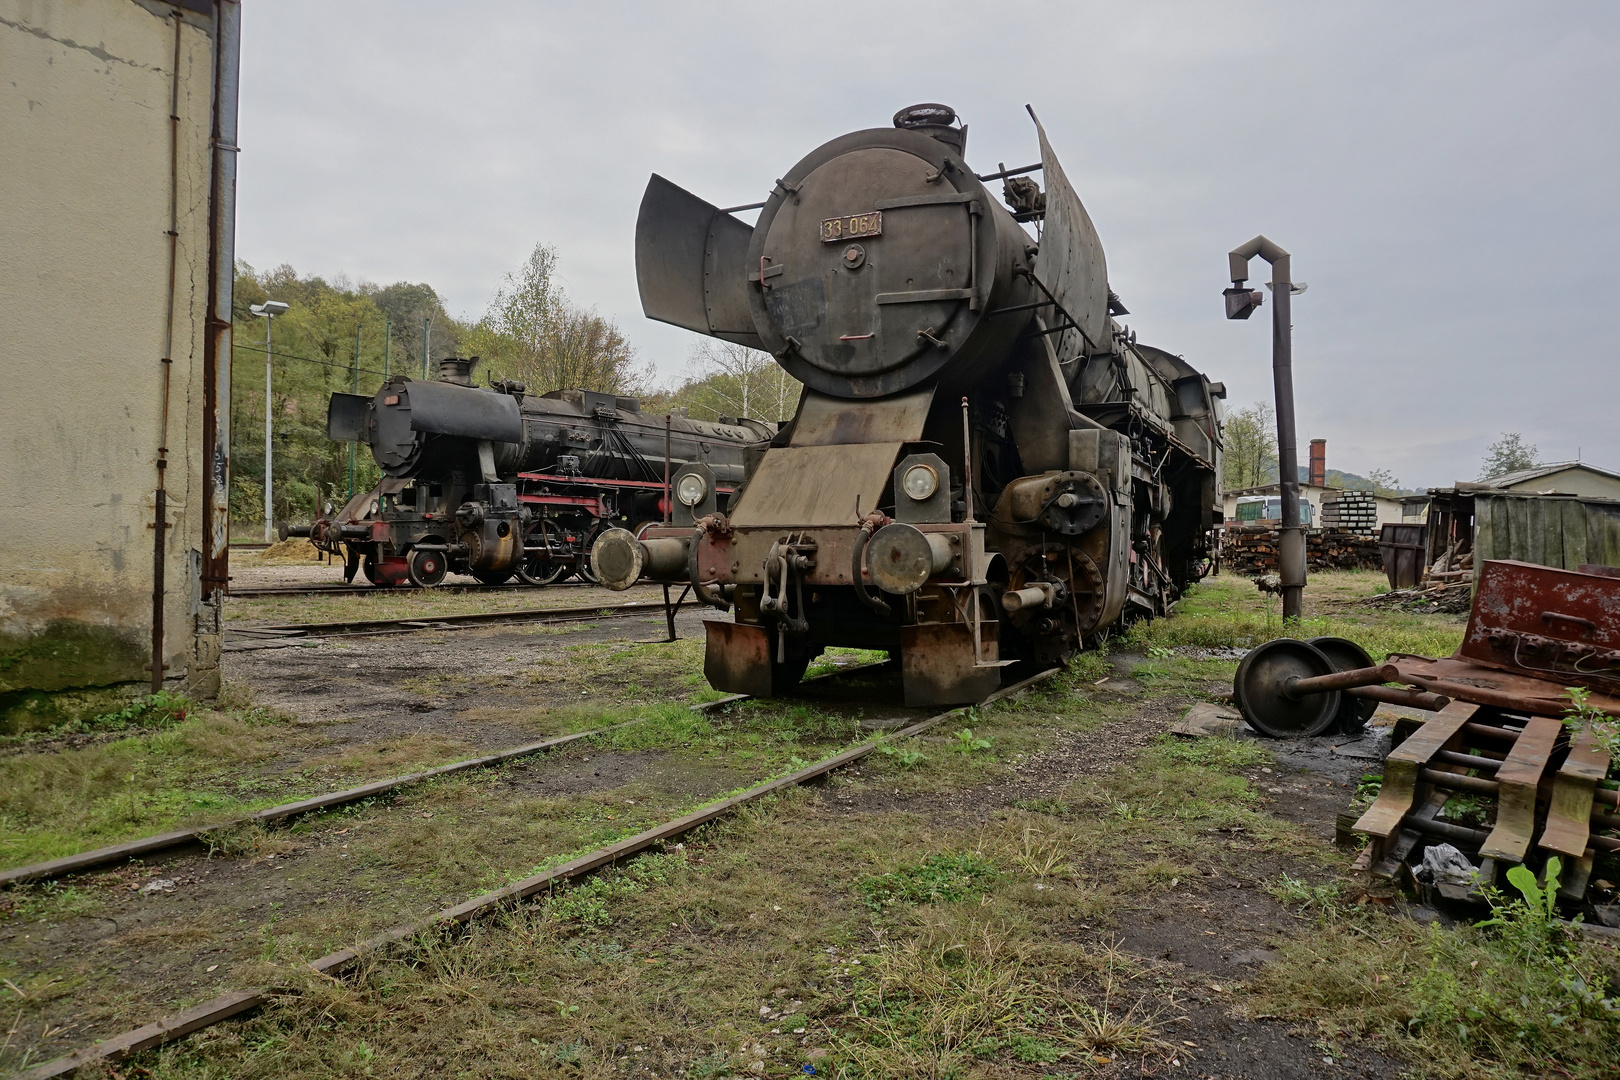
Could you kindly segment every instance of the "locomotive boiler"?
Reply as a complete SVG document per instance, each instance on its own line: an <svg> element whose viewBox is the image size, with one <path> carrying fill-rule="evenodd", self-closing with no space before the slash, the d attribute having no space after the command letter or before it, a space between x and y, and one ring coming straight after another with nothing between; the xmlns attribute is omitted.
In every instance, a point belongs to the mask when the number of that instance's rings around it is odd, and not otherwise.
<svg viewBox="0 0 1620 1080"><path fill-rule="evenodd" d="M1170 352L1144 345L1117 318L1129 313L1109 286L1104 254L1093 225L1036 120L1041 164L978 175L965 163L966 128L946 106L921 104L898 112L891 127L851 132L816 148L775 182L753 227L654 174L641 203L635 250L641 297L647 316L768 352L805 386L796 415L749 463L748 476L725 513L687 514L677 527L605 532L593 549L603 584L625 589L639 577L691 582L701 598L736 615L707 623L706 675L716 689L770 696L798 682L809 660L829 645L862 647L898 653L908 703L928 704L978 701L998 686L1009 664L1057 662L1125 619L1161 614L1207 567L1218 513L1223 388ZM1002 180L1002 201L985 184Z"/></svg>
<svg viewBox="0 0 1620 1080"><path fill-rule="evenodd" d="M467 573L487 584L501 584L516 575L527 584L551 584L573 571L590 578L589 545L608 527L636 528L666 515L665 465L698 469L682 493L691 498L696 483L706 486L702 499L718 500L744 479L743 446L772 438L777 426L746 419L717 422L642 414L636 399L571 388L533 396L520 381L495 380L489 388L473 385L476 357L443 359L436 382L394 376L372 396L335 393L329 403L328 435L335 440L366 442L384 475L377 489L358 495L343 509L291 534L308 535L317 548L344 556L350 580L358 568L374 584L438 585L448 572Z"/></svg>

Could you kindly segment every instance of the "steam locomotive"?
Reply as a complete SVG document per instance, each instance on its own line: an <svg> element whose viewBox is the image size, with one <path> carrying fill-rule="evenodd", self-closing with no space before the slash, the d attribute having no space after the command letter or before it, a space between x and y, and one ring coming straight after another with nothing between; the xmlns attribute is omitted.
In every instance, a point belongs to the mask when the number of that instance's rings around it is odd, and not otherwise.
<svg viewBox="0 0 1620 1080"><path fill-rule="evenodd" d="M437 382L394 376L371 397L338 393L329 402L328 437L368 444L384 475L377 488L354 497L342 510L288 534L308 536L317 548L345 558L347 581L359 571L374 585L436 586L451 572L471 575L485 584L502 584L515 576L530 586L554 583L576 572L591 581L590 544L609 527L636 529L667 515L666 468L702 465L706 499L725 499L743 478L743 447L774 437L777 425L741 418L712 423L679 415L667 418L644 415L635 399L572 388L533 396L521 382L497 379L487 388L473 385L475 357L442 359Z"/></svg>
<svg viewBox="0 0 1620 1080"><path fill-rule="evenodd" d="M798 682L809 660L831 644L898 652L907 702L930 705L980 700L998 686L1009 664L1057 662L1124 619L1161 614L1208 566L1217 521L1223 388L1170 352L1144 345L1116 319L1128 312L1110 288L1101 243L1036 118L1041 164L978 176L964 161L967 128L947 106L927 104L901 110L890 127L851 132L814 150L776 181L753 227L654 174L640 204L635 256L643 308L649 317L767 351L805 386L796 416L749 463L749 474L727 508L678 506L674 527L605 532L594 544L594 565L606 586L625 589L639 577L691 582L701 599L736 615L707 623L706 676L716 689L772 696ZM985 185L1001 179L1003 203Z"/></svg>

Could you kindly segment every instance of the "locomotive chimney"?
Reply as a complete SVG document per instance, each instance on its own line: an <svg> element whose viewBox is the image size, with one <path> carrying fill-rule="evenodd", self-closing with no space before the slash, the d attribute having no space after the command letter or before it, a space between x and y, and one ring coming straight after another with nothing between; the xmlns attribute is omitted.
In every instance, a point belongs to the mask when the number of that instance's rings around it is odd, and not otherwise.
<svg viewBox="0 0 1620 1080"><path fill-rule="evenodd" d="M1308 482L1311 486L1321 487L1325 486L1325 455L1326 439L1313 439L1310 443L1310 448Z"/></svg>
<svg viewBox="0 0 1620 1080"><path fill-rule="evenodd" d="M960 156L965 156L966 125L952 126L959 119L951 107L936 103L925 103L908 107L895 114L893 121L895 127L923 132L948 145Z"/></svg>
<svg viewBox="0 0 1620 1080"><path fill-rule="evenodd" d="M439 381L470 387L473 385L471 374L473 368L481 358L474 356L468 358L446 357L439 360Z"/></svg>

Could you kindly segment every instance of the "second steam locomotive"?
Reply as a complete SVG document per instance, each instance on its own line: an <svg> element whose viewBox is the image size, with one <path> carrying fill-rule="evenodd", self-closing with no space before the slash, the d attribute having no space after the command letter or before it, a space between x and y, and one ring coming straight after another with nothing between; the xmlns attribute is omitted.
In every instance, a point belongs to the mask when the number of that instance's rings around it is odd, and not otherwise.
<svg viewBox="0 0 1620 1080"><path fill-rule="evenodd" d="M609 527L634 529L666 517L665 469L689 466L700 470L676 489L677 498L714 505L744 478L743 447L773 437L777 426L747 419L711 421L642 414L635 399L575 389L532 396L520 382L498 379L489 387L474 386L471 375L477 357L443 359L438 381L393 377L372 396L334 393L329 406L328 435L334 439L367 443L384 475L377 488L354 497L347 506L294 533L308 536L317 548L344 557L349 579L359 570L372 584L435 586L450 572L469 574L485 584L500 584L515 576L529 585L549 584L574 573L591 580L590 544Z"/></svg>
<svg viewBox="0 0 1620 1080"><path fill-rule="evenodd" d="M605 585L625 589L639 577L688 582L715 607L735 606L735 620L707 622L706 675L716 689L770 696L798 682L810 658L832 645L888 650L899 657L908 703L979 701L999 685L1008 664L1055 662L1129 617L1161 614L1208 565L1211 530L1218 521L1223 389L1176 355L1145 345L1116 320L1127 312L1109 286L1102 244L1037 121L1041 164L978 176L965 162L966 129L944 105L902 109L890 127L851 132L811 152L776 181L753 226L655 175L644 194L637 228L636 269L647 316L768 352L806 387L796 415L757 456L727 510L688 515L680 527L609 531L594 543L595 565ZM1004 203L985 184L1001 179ZM1026 174L1042 172L1045 191Z"/></svg>

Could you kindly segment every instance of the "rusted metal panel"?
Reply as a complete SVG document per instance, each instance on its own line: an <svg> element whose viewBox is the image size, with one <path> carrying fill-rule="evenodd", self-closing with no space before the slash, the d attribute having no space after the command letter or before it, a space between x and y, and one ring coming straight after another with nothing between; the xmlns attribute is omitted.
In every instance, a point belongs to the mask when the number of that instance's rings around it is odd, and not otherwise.
<svg viewBox="0 0 1620 1080"><path fill-rule="evenodd" d="M1036 118L1046 190L1046 210L1039 254L1035 263L1035 276L1076 322L1080 333L1068 329L1056 337L1058 357L1064 360L1090 352L1080 338L1081 332L1093 348L1104 349L1110 345L1107 272L1104 253L1093 223L1062 168L1040 123Z"/></svg>
<svg viewBox="0 0 1620 1080"><path fill-rule="evenodd" d="M901 632L901 654L905 703L909 706L965 703L982 701L1000 685L1001 667L975 667L973 629L965 623L906 625ZM992 663L998 659L997 623L987 622L981 625L983 663Z"/></svg>
<svg viewBox="0 0 1620 1080"><path fill-rule="evenodd" d="M934 387L879 400L857 403L807 390L794 423L791 440L792 446L819 446L855 443L915 442L922 438L923 430L934 395Z"/></svg>
<svg viewBox="0 0 1620 1080"><path fill-rule="evenodd" d="M654 173L643 196L638 218L635 247L637 276L644 312L648 317L755 348L763 348L749 311L746 280L747 252L754 230L747 224Z"/></svg>
<svg viewBox="0 0 1620 1080"><path fill-rule="evenodd" d="M1528 722L1506 758L1497 769L1498 796L1496 824L1481 849L1481 856L1516 863L1523 861L1534 834L1537 789L1551 757L1555 743L1562 729L1559 720L1543 717L1533 717Z"/></svg>
<svg viewBox="0 0 1620 1080"><path fill-rule="evenodd" d="M772 695L771 636L764 627L718 620L706 620L705 677L713 688L724 692L768 697Z"/></svg>
<svg viewBox="0 0 1620 1080"><path fill-rule="evenodd" d="M1620 579L1505 560L1491 560L1482 566L1467 630L1456 657L1566 685L1578 685L1611 692L1620 691Z"/></svg>
<svg viewBox="0 0 1620 1080"><path fill-rule="evenodd" d="M1418 685L1429 691L1461 701L1547 716L1561 716L1570 704L1561 683L1485 667L1465 659L1449 658L1438 659L1404 654L1391 654L1387 659L1398 667L1401 681ZM1588 701L1589 706L1620 717L1620 698L1595 692Z"/></svg>
<svg viewBox="0 0 1620 1080"><path fill-rule="evenodd" d="M733 528L799 528L834 525L855 525L858 521L857 504L863 514L877 508L902 445L899 441L863 444L779 447L768 450L729 518Z"/></svg>

